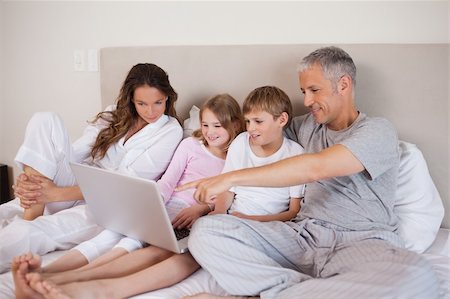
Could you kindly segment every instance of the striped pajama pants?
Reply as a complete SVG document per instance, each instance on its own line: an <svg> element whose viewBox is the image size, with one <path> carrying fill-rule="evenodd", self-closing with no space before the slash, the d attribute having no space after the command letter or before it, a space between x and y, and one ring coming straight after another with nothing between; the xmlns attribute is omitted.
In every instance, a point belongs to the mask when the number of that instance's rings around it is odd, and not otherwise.
<svg viewBox="0 0 450 299"><path fill-rule="evenodd" d="M189 237L189 247L190 251L199 264L208 271L227 292L233 295L250 296L259 295L263 298L385 298L439 298L439 284L437 278L430 265L419 255L401 248L403 243L396 234L384 231L349 231L317 220L309 219L297 223L291 222L260 222L242 219L229 215L216 215L199 218L196 222Z"/></svg>

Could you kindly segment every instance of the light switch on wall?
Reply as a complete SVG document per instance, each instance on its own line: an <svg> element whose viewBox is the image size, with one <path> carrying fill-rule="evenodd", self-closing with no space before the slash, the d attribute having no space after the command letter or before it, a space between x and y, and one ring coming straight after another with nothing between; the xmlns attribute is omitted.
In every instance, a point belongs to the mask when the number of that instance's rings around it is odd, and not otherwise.
<svg viewBox="0 0 450 299"><path fill-rule="evenodd" d="M97 72L98 70L98 50L96 49L90 49L86 50L82 49L75 49L73 52L73 65L74 71L84 71Z"/></svg>
<svg viewBox="0 0 450 299"><path fill-rule="evenodd" d="M91 49L87 50L87 70L95 72L98 71L98 65L97 50L95 49Z"/></svg>
<svg viewBox="0 0 450 299"><path fill-rule="evenodd" d="M86 69L86 64L85 51L80 49L75 49L73 53L73 65L74 71L85 71Z"/></svg>

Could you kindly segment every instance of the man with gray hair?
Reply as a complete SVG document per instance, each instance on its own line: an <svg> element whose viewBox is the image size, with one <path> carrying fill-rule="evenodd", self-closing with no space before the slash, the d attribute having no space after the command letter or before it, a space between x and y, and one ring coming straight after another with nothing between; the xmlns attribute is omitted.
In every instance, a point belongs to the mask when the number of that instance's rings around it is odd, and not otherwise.
<svg viewBox="0 0 450 299"><path fill-rule="evenodd" d="M188 184L183 188L196 187L195 197L200 201L214 203L214 196L234 186L254 186L279 187L307 183L304 200L300 213L294 221L265 223L238 218L230 215L218 215L200 218L194 226L189 239L189 247L192 254L202 267L209 271L221 286L232 295L243 296L260 296L264 298L434 298L439 297L439 287L436 276L429 265L417 254L403 249L403 242L395 232L398 226L397 218L393 211L399 164L398 139L396 131L390 122L381 118L372 118L357 110L354 101L356 68L351 57L342 49L335 47L325 47L317 50L305 57L298 68L300 87L304 95L304 103L311 113L294 118L287 132L288 136L301 144L307 153L261 167L238 170ZM215 298L203 293L202 298Z"/></svg>

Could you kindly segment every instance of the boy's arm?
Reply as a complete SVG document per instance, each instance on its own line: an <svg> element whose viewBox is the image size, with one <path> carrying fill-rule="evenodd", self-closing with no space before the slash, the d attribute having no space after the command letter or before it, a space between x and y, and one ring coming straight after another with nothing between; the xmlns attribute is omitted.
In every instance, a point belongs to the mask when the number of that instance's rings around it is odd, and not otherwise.
<svg viewBox="0 0 450 299"><path fill-rule="evenodd" d="M297 215L300 210L301 206L301 200L302 199L298 198L291 197L290 201L289 208L288 210L277 214L267 215L247 215L237 212L233 212L232 215L242 218L254 220L263 222L274 221L288 221L292 219Z"/></svg>
<svg viewBox="0 0 450 299"><path fill-rule="evenodd" d="M227 214L227 212L231 205L234 200L234 198L235 194L233 192L229 191L225 191L217 196L214 203L214 210L209 213L209 215L220 214Z"/></svg>

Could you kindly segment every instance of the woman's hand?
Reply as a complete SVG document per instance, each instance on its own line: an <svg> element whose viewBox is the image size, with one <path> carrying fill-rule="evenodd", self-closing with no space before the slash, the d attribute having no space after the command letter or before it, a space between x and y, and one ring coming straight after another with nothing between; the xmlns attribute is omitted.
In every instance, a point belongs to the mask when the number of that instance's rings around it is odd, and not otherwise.
<svg viewBox="0 0 450 299"><path fill-rule="evenodd" d="M37 197L42 196L40 191L42 188L38 180L34 179L33 176L29 176L22 172L16 179L16 183L12 186L14 191L14 196L19 198L21 207L25 209L29 208L33 205L37 203Z"/></svg>
<svg viewBox="0 0 450 299"><path fill-rule="evenodd" d="M40 186L40 190L39 191L40 195L36 197L36 202L38 203L45 204L50 202L55 201L60 197L59 192L61 188L60 188L51 180L45 177L40 176L32 175L32 179L36 181L39 185Z"/></svg>
<svg viewBox="0 0 450 299"><path fill-rule="evenodd" d="M209 207L207 205L203 204L198 204L184 209L173 219L172 224L175 229L190 228L191 228L195 221L200 217L204 215L210 211Z"/></svg>
<svg viewBox="0 0 450 299"><path fill-rule="evenodd" d="M20 204L22 208L27 209L31 207L36 204L45 204L54 201L58 198L58 193L60 188L55 185L52 180L42 176L34 175L29 176L23 173L18 176L16 183L13 187L14 191L14 195L20 199Z"/></svg>

